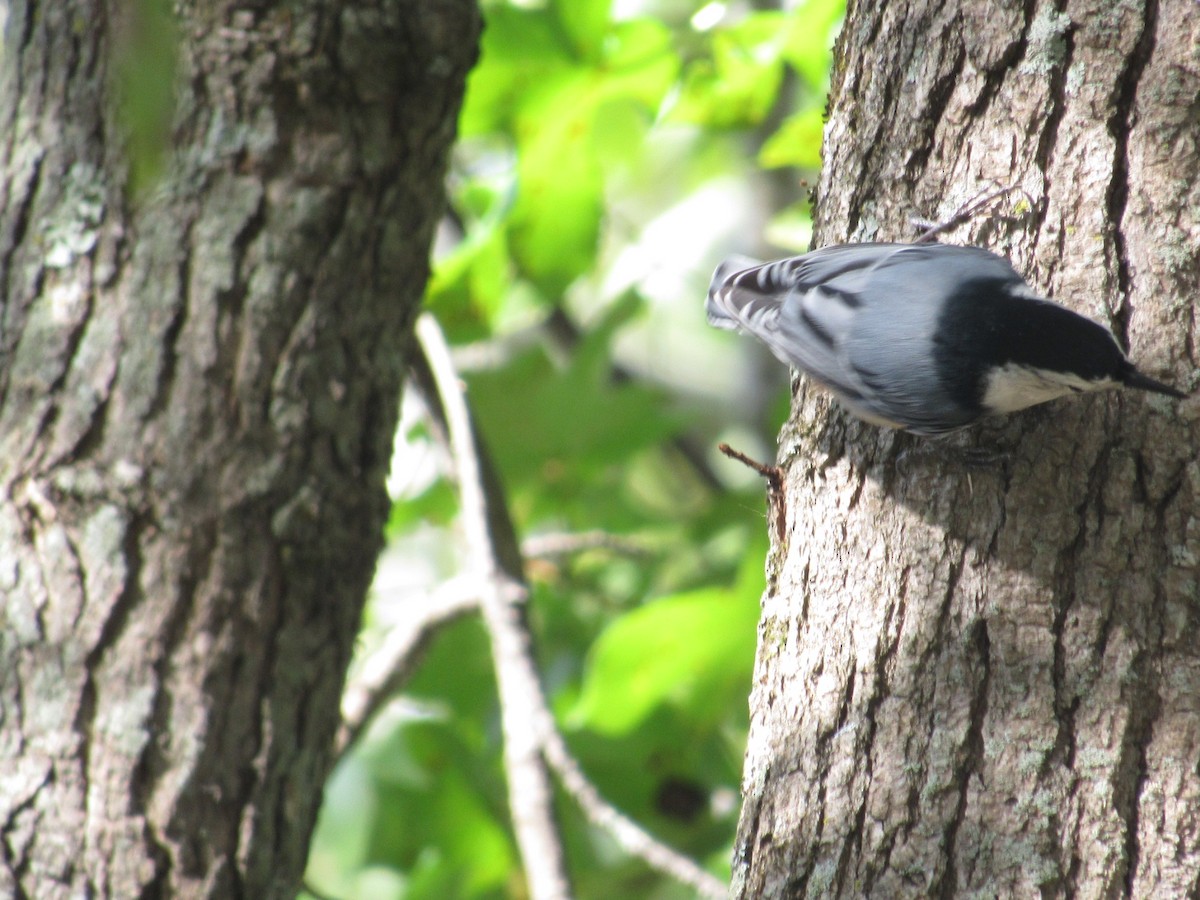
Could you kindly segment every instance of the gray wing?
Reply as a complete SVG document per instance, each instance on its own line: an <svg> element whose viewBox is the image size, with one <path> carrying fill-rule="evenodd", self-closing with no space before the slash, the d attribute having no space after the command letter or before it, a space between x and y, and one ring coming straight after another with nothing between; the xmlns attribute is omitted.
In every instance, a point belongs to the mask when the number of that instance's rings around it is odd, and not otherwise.
<svg viewBox="0 0 1200 900"><path fill-rule="evenodd" d="M938 433L962 427L978 416L953 401L935 366L931 351L942 299L974 279L1025 284L1005 260L979 248L934 244L866 244L834 245L800 256L748 268L717 268L707 300L708 320L716 326L743 330L762 340L781 361L801 370L836 393L850 410L862 418L924 433Z"/></svg>
<svg viewBox="0 0 1200 900"><path fill-rule="evenodd" d="M834 245L805 255L747 267L744 259L729 259L715 271L706 303L708 322L718 327L741 330L758 338L784 363L803 371L853 405L869 390L846 357L844 348L851 335L857 313L864 303L865 274L907 245L881 244Z"/></svg>

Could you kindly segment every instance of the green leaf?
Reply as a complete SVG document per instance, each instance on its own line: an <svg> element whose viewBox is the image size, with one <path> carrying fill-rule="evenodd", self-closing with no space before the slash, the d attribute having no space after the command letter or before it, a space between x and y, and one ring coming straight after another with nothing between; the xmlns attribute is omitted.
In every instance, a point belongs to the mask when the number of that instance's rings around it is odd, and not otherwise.
<svg viewBox="0 0 1200 900"><path fill-rule="evenodd" d="M610 22L611 0L552 0L551 7L563 29L569 36L579 55L584 58L593 58L598 55Z"/></svg>
<svg viewBox="0 0 1200 900"><path fill-rule="evenodd" d="M385 867L411 873L404 898L472 897L504 886L513 867L514 857L503 819L503 805L498 810L477 793L463 775L469 768L454 766L439 770L437 781L420 790L388 782L376 783L372 839L362 872Z"/></svg>
<svg viewBox="0 0 1200 900"><path fill-rule="evenodd" d="M637 300L615 306L604 325L591 328L564 369L557 369L541 347L524 353L501 370L476 373L469 378L470 396L499 468L509 481L531 480L542 488L556 481L577 482L595 478L603 469L619 466L640 449L653 446L678 430L681 418L668 412L660 392L636 381L614 383L609 376L609 339L623 316L631 315Z"/></svg>
<svg viewBox="0 0 1200 900"><path fill-rule="evenodd" d="M759 155L759 161L765 168L776 168L790 166L812 170L819 170L821 161L820 154L824 127L822 109L811 105L788 117L764 144Z"/></svg>
<svg viewBox="0 0 1200 900"><path fill-rule="evenodd" d="M465 136L508 131L514 137L516 153L516 198L505 219L512 258L548 301L557 302L569 284L593 267L604 208L604 173L601 156L612 163L641 143L642 132L673 82L679 65L663 26L648 22L623 23L609 32L607 2L566 0L549 12L495 9L489 14L482 61L471 82L460 126ZM575 38L588 34L604 45L602 57L593 65L578 65L565 32L569 24Z"/></svg>
<svg viewBox="0 0 1200 900"><path fill-rule="evenodd" d="M845 13L845 0L806 0L801 7L789 16L786 31L784 54L787 60L805 79L811 89L822 92L826 90L832 58L832 48L834 39Z"/></svg>
<svg viewBox="0 0 1200 900"><path fill-rule="evenodd" d="M524 274L535 282L548 300L559 302L567 286L593 265L603 210L601 169L591 140L588 110L573 106L570 92L565 90L555 103L547 105L540 127L530 129L521 145L518 166L518 195L511 218L511 249Z"/></svg>
<svg viewBox="0 0 1200 900"><path fill-rule="evenodd" d="M601 162L607 165L635 166L644 160L645 134L678 75L679 61L670 39L670 34L660 23L650 20L622 22L608 35L603 63L592 74L595 90L595 108L591 115L592 144Z"/></svg>
<svg viewBox="0 0 1200 900"><path fill-rule="evenodd" d="M601 87L601 95L606 99L626 99L640 104L647 112L655 113L677 77L680 67L679 58L670 33L660 22L648 19L619 22L609 34L605 43L605 57L593 72Z"/></svg>
<svg viewBox="0 0 1200 900"><path fill-rule="evenodd" d="M479 61L468 77L468 87L459 123L460 134L464 136L487 134L507 129L519 107L521 99L548 79L574 65L574 49L556 20L544 10L525 10L506 4L487 7Z"/></svg>
<svg viewBox="0 0 1200 900"><path fill-rule="evenodd" d="M421 666L408 685L406 693L432 704L441 704L455 712L456 736L474 751L483 751L486 740L486 720L495 713L497 702L488 639L478 617L468 617L440 629ZM444 754L444 750L429 751L432 759Z"/></svg>
<svg viewBox="0 0 1200 900"><path fill-rule="evenodd" d="M497 736L492 726L497 706L488 641L477 618L467 618L449 625L436 635L424 662L411 683L406 695L417 700L425 714L408 713L389 730L375 728L339 770L355 773L355 778L334 778L322 822L322 841L327 853L342 844L341 856L364 873L386 867L408 875L406 898L431 898L491 896L511 878L515 857L509 837L502 770L496 755Z"/></svg>
<svg viewBox="0 0 1200 900"><path fill-rule="evenodd" d="M718 128L752 126L761 122L774 105L782 79L786 16L777 12L760 12L748 16L738 24L712 32L712 56L698 60L688 69L680 98L672 113L672 118Z"/></svg>
<svg viewBox="0 0 1200 900"><path fill-rule="evenodd" d="M427 792L418 807L411 791L380 786L380 834L390 827L396 831L407 831L422 844L432 845L441 861L426 889L409 895L439 898L449 896L475 896L484 890L501 887L506 881L515 859L506 829L493 810L463 777L459 767L441 771L435 792ZM374 861L394 864L398 861L409 862L390 851L385 841L379 841L372 855ZM447 894L444 878L450 874L456 889Z"/></svg>
<svg viewBox="0 0 1200 900"><path fill-rule="evenodd" d="M469 228L468 233L450 253L437 261L427 286L428 303L448 332L457 336L462 333L462 326L467 323L490 323L498 315L511 286L511 263L508 251L506 230L501 223L493 219L478 223Z"/></svg>
<svg viewBox="0 0 1200 900"><path fill-rule="evenodd" d="M732 699L731 683L745 689L741 681L749 675L753 661L758 613L757 597L724 589L706 589L656 600L614 620L592 647L581 696L569 720L575 728L588 728L604 734L627 733L639 725L654 709L666 704L687 708L707 718Z"/></svg>

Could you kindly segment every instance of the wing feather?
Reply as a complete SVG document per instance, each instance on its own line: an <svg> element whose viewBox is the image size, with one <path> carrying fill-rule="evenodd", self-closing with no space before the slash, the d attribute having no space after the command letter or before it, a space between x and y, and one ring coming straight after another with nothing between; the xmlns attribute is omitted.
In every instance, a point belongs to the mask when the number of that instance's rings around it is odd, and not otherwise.
<svg viewBox="0 0 1200 900"><path fill-rule="evenodd" d="M862 418L924 433L946 432L967 425L977 414L970 410L953 411L930 355L941 303L967 278L1021 285L1025 283L1006 260L982 249L939 244L864 243L830 246L799 256L763 264L743 259L728 260L714 274L706 304L709 323L757 336L782 362L802 371L838 395L849 409ZM942 265L925 265L936 257Z"/></svg>

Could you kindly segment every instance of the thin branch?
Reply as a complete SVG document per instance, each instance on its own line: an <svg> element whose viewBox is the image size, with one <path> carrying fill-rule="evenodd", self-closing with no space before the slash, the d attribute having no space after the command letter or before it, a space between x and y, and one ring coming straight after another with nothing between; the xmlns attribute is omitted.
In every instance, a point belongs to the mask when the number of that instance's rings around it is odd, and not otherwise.
<svg viewBox="0 0 1200 900"><path fill-rule="evenodd" d="M522 614L525 594L520 553L503 498L503 492L472 423L463 392L438 325L427 313L418 320L417 333L427 359L418 365L417 383L436 390L439 396L426 398L433 413L444 415L457 470L464 521L476 577L487 575L493 582L487 596L481 595L485 624L492 639L502 710L506 765L509 775L510 801L532 896L539 899L529 864L529 853L538 852L535 845L548 840L546 828L554 826L547 793L517 795L520 788L510 767L525 778L530 753L551 767L592 823L609 831L622 847L651 866L710 897L726 897L727 888L692 860L664 845L605 801L579 768L557 729L538 677L530 632ZM523 839L521 815L535 817L539 825L528 827ZM550 836L558 861L562 851L556 832ZM542 809L529 809L536 802Z"/></svg>
<svg viewBox="0 0 1200 900"><path fill-rule="evenodd" d="M1015 191L1020 191L1029 197L1028 193L1017 186L1000 186L993 190L980 193L960 206L949 218L942 222L935 222L915 217L910 219L912 224L924 230L912 243L934 243L939 235L967 222L996 201ZM1033 198L1029 198L1031 205Z"/></svg>
<svg viewBox="0 0 1200 900"><path fill-rule="evenodd" d="M335 744L335 758L343 756L361 736L377 712L411 675L428 640L439 626L477 609L482 591L478 582L465 575L445 583L426 602L416 604L412 614L391 628L380 645L364 662L360 670L343 692L341 707L341 722Z"/></svg>
<svg viewBox="0 0 1200 900"><path fill-rule="evenodd" d="M753 459L741 451L737 450L726 443L720 443L718 447L719 451L726 456L739 462L748 467L767 480L774 489L781 489L783 484L783 473L780 467L775 465L765 464Z"/></svg>
<svg viewBox="0 0 1200 900"><path fill-rule="evenodd" d="M427 313L420 316L415 329L437 387L445 414L458 478L462 517L473 577L480 579L480 605L491 642L500 701L506 775L508 783L510 810L532 900L564 900L570 896L565 857L553 811L553 792L548 769L539 749L550 726L532 656L529 634L522 621L526 591L518 572L505 571L489 528L489 505L483 489L483 478L472 424L462 386L455 371L446 342L435 320Z"/></svg>
<svg viewBox="0 0 1200 900"><path fill-rule="evenodd" d="M558 730L552 730L546 737L543 750L550 765L564 787L592 823L608 832L626 852L641 859L657 870L696 890L702 896L712 898L724 898L728 896L728 888L723 882L699 866L694 861L657 840L631 819L607 802L582 771Z"/></svg>
<svg viewBox="0 0 1200 900"><path fill-rule="evenodd" d="M781 467L762 463L733 448L726 443L720 443L717 448L725 455L745 465L766 479L769 508L777 545L781 547L786 546L786 504L785 473Z"/></svg>

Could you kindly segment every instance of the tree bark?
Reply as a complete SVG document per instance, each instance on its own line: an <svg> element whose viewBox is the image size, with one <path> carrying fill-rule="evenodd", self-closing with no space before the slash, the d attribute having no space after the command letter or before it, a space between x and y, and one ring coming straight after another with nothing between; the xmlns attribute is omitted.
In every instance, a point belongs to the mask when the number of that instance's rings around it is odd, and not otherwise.
<svg viewBox="0 0 1200 900"><path fill-rule="evenodd" d="M1185 897L1200 893L1200 466L1194 406L1132 392L1060 400L933 445L851 420L801 378L779 456L787 471L787 532L769 560L733 878L735 897ZM853 3L840 39L817 211L817 242L912 238L909 215L946 215L995 181L1025 190L952 237L1005 252L1042 292L1112 326L1140 368L1189 390L1196 386L1195 300L1199 283L1200 77L1195 54L1200 6L1186 0L1001 4L959 1L927 4ZM953 453L964 444L1004 454L994 466L970 467Z"/></svg>
<svg viewBox="0 0 1200 900"><path fill-rule="evenodd" d="M0 67L0 291L0 897L292 897L296 891L332 750L339 696L388 507L384 489L409 334L426 278L428 248L442 204L442 178L465 78L476 51L479 13L470 0L375 0L365 3L178 3L179 89L167 170L151 194L132 197L113 98L114 34L130 24L131 4L83 0L28 0L8 8Z"/></svg>

